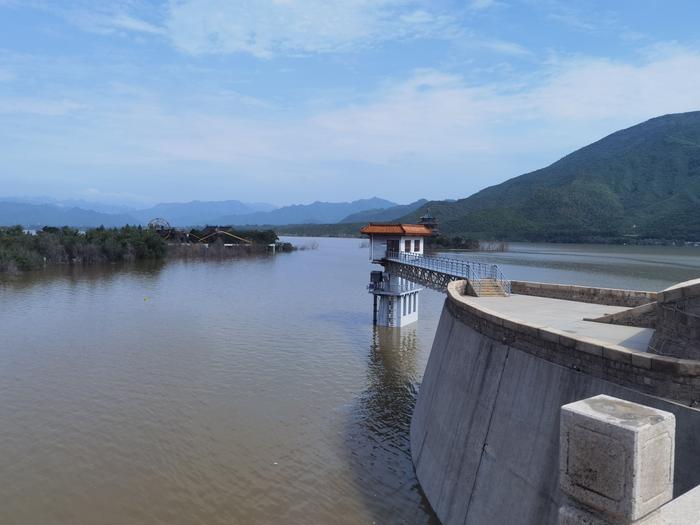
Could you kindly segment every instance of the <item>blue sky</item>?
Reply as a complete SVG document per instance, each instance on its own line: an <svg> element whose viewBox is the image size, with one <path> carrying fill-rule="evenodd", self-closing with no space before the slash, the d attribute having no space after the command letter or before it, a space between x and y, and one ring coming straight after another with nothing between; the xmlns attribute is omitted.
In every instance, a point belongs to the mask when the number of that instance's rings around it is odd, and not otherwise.
<svg viewBox="0 0 700 525"><path fill-rule="evenodd" d="M458 198L546 164L611 132L661 114L700 109L700 4L694 1L424 0L180 0L149 2L138 0L91 1L0 0L0 143L2 195L80 198L113 203L147 204L158 201L239 199L283 204L321 200L346 200L377 195L404 203L419 198Z"/></svg>

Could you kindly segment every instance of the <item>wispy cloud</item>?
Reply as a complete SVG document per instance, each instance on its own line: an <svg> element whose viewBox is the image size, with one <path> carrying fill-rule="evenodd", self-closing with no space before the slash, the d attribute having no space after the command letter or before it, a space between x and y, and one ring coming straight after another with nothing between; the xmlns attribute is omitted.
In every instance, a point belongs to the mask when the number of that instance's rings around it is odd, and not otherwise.
<svg viewBox="0 0 700 525"><path fill-rule="evenodd" d="M15 0L0 0L0 6L31 8L55 14L86 32L103 35L137 34L168 39L176 49L190 55L242 53L265 59L280 55L290 55L349 52L370 48L389 42L425 39L460 42L465 47L475 47L512 56L529 54L528 50L515 42L493 37L475 37L463 10L441 9L428 0L257 0L253 2L234 2L227 0L166 0L161 7L155 8L138 0L118 0L105 4L97 4L84 0L71 0L64 3L55 3L44 0L27 0L27 4ZM506 4L492 0L473 0L467 11L479 11Z"/></svg>
<svg viewBox="0 0 700 525"><path fill-rule="evenodd" d="M0 8L29 9L50 13L63 19L84 31L99 34L113 34L121 32L131 32L156 35L164 33L164 29L155 22L148 21L136 15L135 12L144 11L144 3L137 0L118 0L102 3L85 0L67 0L63 2L55 2L48 0L0 0Z"/></svg>
<svg viewBox="0 0 700 525"><path fill-rule="evenodd" d="M390 83L376 92L365 103L341 104L333 109L310 110L305 116L252 119L206 113L147 111L127 112L114 117L126 129L142 130L146 137L131 136L159 158L241 165L279 163L280 169L285 163L364 162L388 165L418 161L436 164L458 160L469 167L474 156L495 160L506 151L515 154L546 150L564 153L573 146L580 146L606 132L661 114L699 109L696 95L700 87L700 53L685 49L674 49L662 54L655 52L636 64L593 58L579 58L555 63L534 81L524 85L519 83L469 85L460 75L431 70L419 70L405 80ZM538 141L547 136L546 146Z"/></svg>
<svg viewBox="0 0 700 525"><path fill-rule="evenodd" d="M86 136L70 138L73 143L103 141L93 151L110 151L109 141L119 135L122 147L132 147L151 159L221 163L233 166L278 163L317 163L346 161L391 164L418 160L439 164L447 159L459 159L468 167L471 156L501 156L503 151L524 152L533 148L564 152L572 146L584 144L598 134L660 114L700 109L696 96L700 88L700 52L675 46L653 48L636 64L596 58L561 59L531 82L470 84L460 75L432 70L419 70L403 81L393 81L367 97L366 102L350 104L338 102L336 108L316 109L308 107L304 114L295 116L277 113L265 100L243 98L242 104L251 104L261 115L243 117L194 104L195 109L171 107L165 110L154 96L133 94L135 98L112 100L90 100L79 103L65 98L56 101L0 98L0 112L25 112L37 115L58 116L90 106L93 131L83 126ZM233 91L215 95L224 106L241 97ZM544 134L549 138L546 146L532 143Z"/></svg>
<svg viewBox="0 0 700 525"><path fill-rule="evenodd" d="M155 34L162 34L165 30L155 25L150 23L125 14L120 14L110 18L109 23L114 27L137 32Z"/></svg>
<svg viewBox="0 0 700 525"><path fill-rule="evenodd" d="M501 2L494 0L471 0L468 4L470 9L477 10L482 10L491 8L496 6L501 5Z"/></svg>
<svg viewBox="0 0 700 525"><path fill-rule="evenodd" d="M0 154L16 173L32 173L45 180L68 181L77 189L96 187L105 192L118 192L127 178L132 187L151 184L153 195L185 183L236 190L245 185L277 193L276 199L289 200L292 191L321 197L353 195L395 175L418 181L435 172L438 186L458 196L539 166L610 132L660 114L700 109L700 50L671 42L643 49L628 45L600 57L601 46L577 47L589 34L550 48L530 42L531 50L514 41L507 29L490 31L489 23L477 28L468 21L492 18L494 2L479 2L482 13L464 3L447 14L425 0L260 0L244 2L217 0L178 0L153 10L141 0L121 0L97 7L87 0L50 3L30 0L60 18L45 25L55 28L66 20L87 32L46 38L64 49L34 57L0 50ZM398 41L403 45L387 45L377 53L294 61L291 73L287 62L204 55L243 54L263 58L363 50ZM162 45L147 46L155 40L174 44L182 53L167 52ZM552 20L540 9L537 19L551 29ZM74 52L97 41L100 52ZM423 191L424 185L405 184L409 192ZM503 2L497 14L516 11ZM94 33L120 36L116 39L94 37ZM42 11L39 26L49 18ZM450 40L429 43L415 39ZM606 26L604 37L615 33Z"/></svg>
<svg viewBox="0 0 700 525"><path fill-rule="evenodd" d="M170 38L179 49L192 54L221 53L248 53L258 57L267 58L281 52L313 53L351 50L394 39L421 38L445 38L453 36L458 29L456 22L452 17L429 8L430 4L416 0L259 0L255 2L232 2L225 0L173 0L169 8L166 25Z"/></svg>
<svg viewBox="0 0 700 525"><path fill-rule="evenodd" d="M476 37L474 40L473 46L478 47L502 54L516 56L521 56L530 55L532 52L525 47L517 43L504 40L489 38L480 38Z"/></svg>
<svg viewBox="0 0 700 525"><path fill-rule="evenodd" d="M594 32L598 31L600 26L596 22L590 21L581 16L570 11L565 12L553 13L548 14L549 19L563 24L571 28L587 32Z"/></svg>
<svg viewBox="0 0 700 525"><path fill-rule="evenodd" d="M120 32L130 32L156 35L165 33L164 29L154 24L127 14L121 12L101 11L93 9L81 9L67 11L64 16L72 23L85 31L100 34L112 34Z"/></svg>

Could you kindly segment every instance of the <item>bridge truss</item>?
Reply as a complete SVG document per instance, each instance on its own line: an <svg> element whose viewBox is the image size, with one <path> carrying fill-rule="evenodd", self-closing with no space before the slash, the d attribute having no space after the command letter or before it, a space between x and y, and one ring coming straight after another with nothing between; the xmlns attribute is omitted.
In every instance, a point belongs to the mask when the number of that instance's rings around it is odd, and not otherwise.
<svg viewBox="0 0 700 525"><path fill-rule="evenodd" d="M498 266L474 261L401 252L388 252L382 262L387 272L438 291L445 291L449 283L456 280L468 280L474 292L478 295L486 282L496 283L505 295L510 295L511 289L510 281L506 280Z"/></svg>
<svg viewBox="0 0 700 525"><path fill-rule="evenodd" d="M387 272L423 286L442 292L446 290L449 283L455 280L463 279L463 277L458 277L441 272L421 267L390 260L386 260L384 266Z"/></svg>

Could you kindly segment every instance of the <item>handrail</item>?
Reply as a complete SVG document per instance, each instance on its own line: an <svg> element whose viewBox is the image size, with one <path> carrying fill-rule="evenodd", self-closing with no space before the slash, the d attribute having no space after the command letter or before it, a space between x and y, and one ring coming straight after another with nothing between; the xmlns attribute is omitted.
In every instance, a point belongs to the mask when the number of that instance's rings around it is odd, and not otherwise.
<svg viewBox="0 0 700 525"><path fill-rule="evenodd" d="M407 284L400 285L396 284L391 284L386 281L383 281L375 283L370 283L367 288L370 292L374 292L401 293L416 291L420 289L419 285L415 283L408 281Z"/></svg>
<svg viewBox="0 0 700 525"><path fill-rule="evenodd" d="M435 271L468 280L475 293L480 294L484 279L495 280L506 295L511 295L511 286L510 281L506 279L498 265L437 256L427 256L420 254L406 252L386 251L387 260L406 264Z"/></svg>

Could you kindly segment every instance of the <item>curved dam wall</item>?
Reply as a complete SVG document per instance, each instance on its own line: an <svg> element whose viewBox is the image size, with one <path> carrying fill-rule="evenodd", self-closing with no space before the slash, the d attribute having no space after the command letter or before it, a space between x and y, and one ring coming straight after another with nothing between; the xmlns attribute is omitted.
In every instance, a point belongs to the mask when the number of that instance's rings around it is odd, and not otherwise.
<svg viewBox="0 0 700 525"><path fill-rule="evenodd" d="M690 407L700 396L700 362L646 354L522 322L479 307L479 303L461 295L464 282L450 285L411 424L411 448L418 481L443 525L555 524L560 503L558 471L560 406L601 393L675 413L677 425L675 480L675 497L700 484L700 411Z"/></svg>

